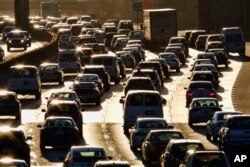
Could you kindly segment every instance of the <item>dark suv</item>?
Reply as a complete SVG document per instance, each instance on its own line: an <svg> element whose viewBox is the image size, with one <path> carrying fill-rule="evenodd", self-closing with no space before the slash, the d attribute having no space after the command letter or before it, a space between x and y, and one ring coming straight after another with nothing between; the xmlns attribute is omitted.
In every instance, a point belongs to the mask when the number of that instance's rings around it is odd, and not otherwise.
<svg viewBox="0 0 250 167"><path fill-rule="evenodd" d="M188 90L186 92L186 107L188 107L191 102L193 98L198 97L216 97L216 92L214 88L212 83L209 81L191 81L187 89L186 87L184 88Z"/></svg>
<svg viewBox="0 0 250 167"><path fill-rule="evenodd" d="M52 101L51 101L47 108L47 112L46 110L41 110L44 112L46 111L45 115L45 119L50 116L67 116L72 117L76 124L79 130L79 132L82 136L82 125L83 123L81 109L80 109L78 104L74 101L55 100L54 100Z"/></svg>
<svg viewBox="0 0 250 167"><path fill-rule="evenodd" d="M155 90L155 88L152 81L149 77L133 77L129 78L127 82L124 86L125 86L124 91L125 97L127 93L130 90Z"/></svg>
<svg viewBox="0 0 250 167"><path fill-rule="evenodd" d="M110 76L106 71L105 73L105 69L104 66L100 65L87 65L89 66L85 66L83 69L83 74L91 73L92 74L97 74L100 78L102 81L104 85L104 88L107 92L110 88Z"/></svg>
<svg viewBox="0 0 250 167"><path fill-rule="evenodd" d="M0 129L0 158L8 157L10 156L17 159L21 159L25 160L28 166L30 166L30 149L28 144L27 144L25 136L22 130L15 128L2 128L4 129ZM26 138L29 139L31 139L31 137Z"/></svg>
<svg viewBox="0 0 250 167"><path fill-rule="evenodd" d="M16 120L20 120L21 118L21 104L17 97L16 93L15 92L5 91L0 91L0 115L3 116L1 115L15 116Z"/></svg>

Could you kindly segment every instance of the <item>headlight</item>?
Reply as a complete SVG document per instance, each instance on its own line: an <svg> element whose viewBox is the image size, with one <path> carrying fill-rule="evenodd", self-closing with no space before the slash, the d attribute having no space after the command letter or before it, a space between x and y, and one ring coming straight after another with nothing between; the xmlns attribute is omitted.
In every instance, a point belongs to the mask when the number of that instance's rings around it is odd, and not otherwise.
<svg viewBox="0 0 250 167"><path fill-rule="evenodd" d="M24 40L21 40L21 43L24 43Z"/></svg>
<svg viewBox="0 0 250 167"><path fill-rule="evenodd" d="M12 43L11 39L10 41L9 39L8 43Z"/></svg>

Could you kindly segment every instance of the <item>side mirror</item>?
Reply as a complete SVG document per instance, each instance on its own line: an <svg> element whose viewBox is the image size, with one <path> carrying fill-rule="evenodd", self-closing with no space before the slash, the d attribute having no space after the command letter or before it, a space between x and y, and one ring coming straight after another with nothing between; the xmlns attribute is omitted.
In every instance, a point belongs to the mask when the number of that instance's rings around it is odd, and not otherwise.
<svg viewBox="0 0 250 167"><path fill-rule="evenodd" d="M40 111L45 112L46 112L46 109L43 109Z"/></svg>
<svg viewBox="0 0 250 167"><path fill-rule="evenodd" d="M119 102L123 104L124 103L124 99L121 98Z"/></svg>
<svg viewBox="0 0 250 167"><path fill-rule="evenodd" d="M191 77L187 77L187 79L191 79ZM190 71L192 71L191 69Z"/></svg>
<svg viewBox="0 0 250 167"><path fill-rule="evenodd" d="M47 100L50 98L46 97L44 98Z"/></svg>
<svg viewBox="0 0 250 167"><path fill-rule="evenodd" d="M231 61L228 61L228 64L231 64Z"/></svg>
<svg viewBox="0 0 250 167"><path fill-rule="evenodd" d="M38 128L42 128L42 125L38 124L40 125L37 125Z"/></svg>
<svg viewBox="0 0 250 167"><path fill-rule="evenodd" d="M110 160L114 159L110 156L108 156L108 159Z"/></svg>
<svg viewBox="0 0 250 167"><path fill-rule="evenodd" d="M175 128L171 125L168 125L168 129L173 129Z"/></svg>
<svg viewBox="0 0 250 167"><path fill-rule="evenodd" d="M223 107L223 105L218 105L221 107Z"/></svg>
<svg viewBox="0 0 250 167"><path fill-rule="evenodd" d="M121 84L124 86L126 86L126 83Z"/></svg>
<svg viewBox="0 0 250 167"><path fill-rule="evenodd" d="M81 107L81 112L84 112L85 111L84 107Z"/></svg>
<svg viewBox="0 0 250 167"><path fill-rule="evenodd" d="M187 88L188 87L184 87L185 91Z"/></svg>
<svg viewBox="0 0 250 167"><path fill-rule="evenodd" d="M166 104L167 102L165 98L162 98L162 104Z"/></svg>

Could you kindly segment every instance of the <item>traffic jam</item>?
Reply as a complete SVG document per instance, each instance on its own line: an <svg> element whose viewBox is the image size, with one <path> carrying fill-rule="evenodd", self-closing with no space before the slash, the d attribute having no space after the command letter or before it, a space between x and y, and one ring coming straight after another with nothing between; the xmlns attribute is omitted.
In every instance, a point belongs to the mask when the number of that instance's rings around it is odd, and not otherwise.
<svg viewBox="0 0 250 167"><path fill-rule="evenodd" d="M79 16L50 17L44 18L36 16L28 18L33 28L56 35L57 39L58 50L54 62L45 62L37 66L30 64L14 65L10 67L8 76L7 89L0 91L0 115L8 118L13 117L14 122L19 122L19 127L24 119L29 119L29 114L22 115L25 95L32 95L34 101L43 101L40 105L43 121L36 126L39 131L35 138L27 135L23 130L15 126L11 127L1 126L0 131L0 166L42 166L33 162L34 158L31 153L35 151L30 146L30 141L34 141L41 152L46 152L54 149L63 148L63 155L58 158L56 165L48 164L43 166L60 166L67 167L80 166L97 167L120 166L125 167L134 166L135 164L126 159L126 154L121 159L111 156L106 148L99 145L84 144L86 120L91 121L92 117L85 117L88 110L99 108L103 108L106 101L111 101L112 105L105 105L110 110L118 110L113 105L120 105L121 115L113 115L114 119L122 120L119 126L121 130L119 134L125 136L128 141L130 151L140 158L141 166L182 167L230 167L230 153L236 149L244 149L246 145L250 143L249 127L250 116L239 111L223 109L222 100L217 94L221 89L222 71L231 67L230 54L245 56L245 41L240 27L223 27L220 32L211 34L203 30L186 30L180 35L172 35L162 49L156 45L157 51L150 52L147 47L144 30L135 28L134 23L130 20L124 20L110 19L103 23L89 15ZM171 105L166 92L174 77L180 77L184 74L184 70L188 72L188 83L185 87L184 107L188 118L186 124L191 128L203 126L206 140L215 144L217 149L207 149L202 140L190 138L180 129L175 127L176 120L170 120L169 114L166 114L166 106ZM8 51L22 52L32 45L32 36L29 32L21 30L12 23L10 17L4 15L0 20L6 23L1 31L3 44L0 48L0 58L3 62L6 55L2 47L6 47ZM55 85L44 98L44 89L48 90L49 84ZM119 95L114 102L109 100ZM95 113L93 117L98 117L99 110Z"/></svg>

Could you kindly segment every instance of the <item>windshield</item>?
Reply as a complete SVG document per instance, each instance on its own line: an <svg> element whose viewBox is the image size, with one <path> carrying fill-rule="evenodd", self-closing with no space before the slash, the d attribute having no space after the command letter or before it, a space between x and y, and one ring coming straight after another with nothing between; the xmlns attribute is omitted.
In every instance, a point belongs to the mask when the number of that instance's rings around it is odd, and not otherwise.
<svg viewBox="0 0 250 167"><path fill-rule="evenodd" d="M10 70L10 77L16 78L20 78L18 77L23 78L21 77L28 78L32 78L37 77L37 71L35 69L31 68L14 68Z"/></svg>
<svg viewBox="0 0 250 167"><path fill-rule="evenodd" d="M193 161L192 166L199 167L204 167L202 166L209 167L226 167L228 166L225 159L224 155L220 153L197 153L199 154L195 154Z"/></svg>
<svg viewBox="0 0 250 167"><path fill-rule="evenodd" d="M76 61L76 55L74 54L61 54L60 57L60 61L63 62L72 61Z"/></svg>

